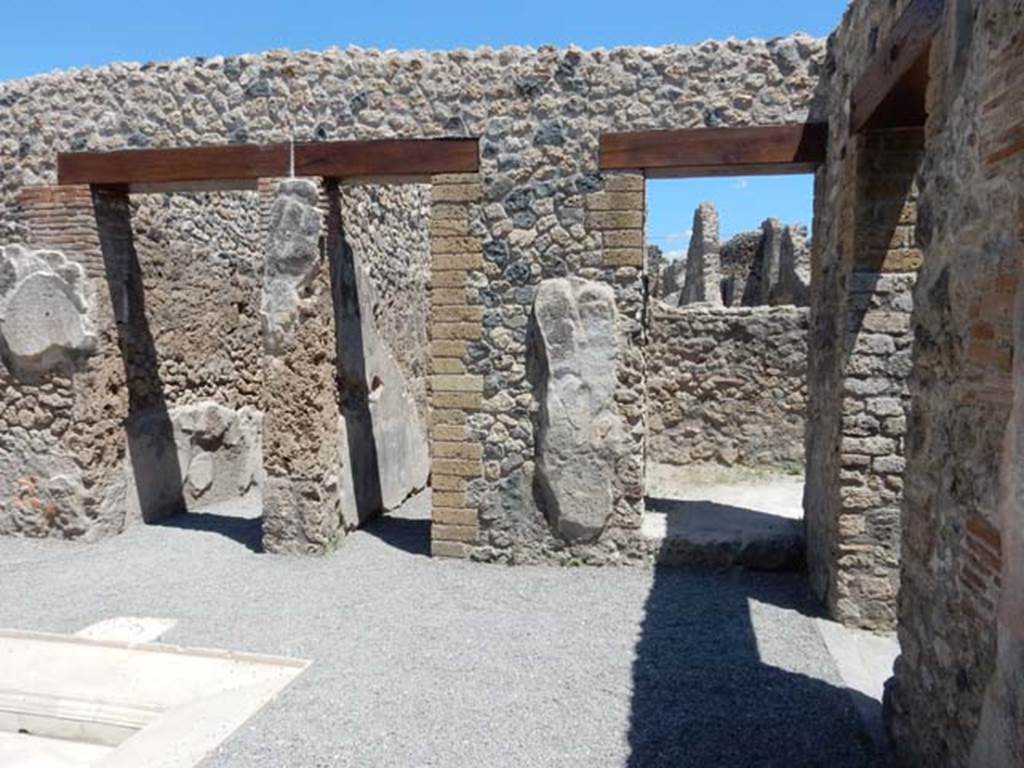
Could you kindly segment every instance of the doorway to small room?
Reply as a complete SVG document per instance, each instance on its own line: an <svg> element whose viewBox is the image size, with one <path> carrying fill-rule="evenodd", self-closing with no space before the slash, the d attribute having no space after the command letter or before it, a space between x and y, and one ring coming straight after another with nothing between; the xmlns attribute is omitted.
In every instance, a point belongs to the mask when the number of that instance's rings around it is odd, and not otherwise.
<svg viewBox="0 0 1024 768"><path fill-rule="evenodd" d="M646 510L642 529L663 563L703 562L771 568L797 568L803 560L802 487L807 370L807 307L810 295L814 175L826 158L827 127L811 124L610 134L601 138L601 164L604 171L644 171L646 196L647 386Z"/></svg>
<svg viewBox="0 0 1024 768"><path fill-rule="evenodd" d="M803 537L804 424L807 401L807 322L811 272L813 175L805 174L650 179L646 185L646 228L648 299L648 421L645 534L661 541L662 561L692 558L695 546L709 536L749 564L764 567L792 566L802 561Z"/></svg>

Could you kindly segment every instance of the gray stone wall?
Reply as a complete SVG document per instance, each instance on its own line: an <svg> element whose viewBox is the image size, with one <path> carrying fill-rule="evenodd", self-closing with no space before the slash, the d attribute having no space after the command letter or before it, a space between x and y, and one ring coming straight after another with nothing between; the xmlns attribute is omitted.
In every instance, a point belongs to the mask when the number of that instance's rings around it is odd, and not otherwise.
<svg viewBox="0 0 1024 768"><path fill-rule="evenodd" d="M850 91L908 3L863 2L853 2L830 45L827 67L833 92L828 170L819 175L814 244L807 508L809 565L813 583L843 620L877 626L898 624L902 652L887 690L886 719L905 766L1019 765L1024 748L1020 693L1022 689L1021 565L1017 433L1012 414L1020 383L1013 375L1024 238L1021 214L1023 156L1019 142L1022 57L1021 39L1024 5L1018 0L949 2L931 52L927 129L850 136L847 107Z"/></svg>
<svg viewBox="0 0 1024 768"><path fill-rule="evenodd" d="M812 254L806 507L809 570L812 586L839 620L867 627L892 629L896 622L896 598L899 582L900 514L905 416L893 403L906 401L909 367L911 288L922 256L914 235L917 222L917 174L921 161L921 134L918 129L849 135L849 92L906 3L884 8L872 4L851 6L829 49L832 88L828 165L817 175Z"/></svg>
<svg viewBox="0 0 1024 768"><path fill-rule="evenodd" d="M349 187L328 180L323 186L326 194L327 256L331 269L338 377L338 400L344 427L340 453L343 457L341 513L348 530L384 510L396 509L411 495L426 487L430 472L427 438L427 344L429 251L429 209L422 184L405 187Z"/></svg>
<svg viewBox="0 0 1024 768"><path fill-rule="evenodd" d="M1024 150L1020 143L1023 57L1024 4L1018 0L949 3L932 55L925 157L920 176L919 235L925 255L914 291L912 331L915 340L903 507L902 577L899 624L902 649L889 699L889 723L907 763L943 765L1015 765L1024 761L1024 722L1022 711L1024 632L1021 622L1022 565L1018 437L1019 422L1011 416L1020 396L1021 269L1024 262Z"/></svg>
<svg viewBox="0 0 1024 768"><path fill-rule="evenodd" d="M422 422L428 418L427 379L429 372L429 340L428 335L430 271L430 186L425 184L391 185L361 185L340 186L342 224L347 243L358 257L374 294L369 304L376 329L394 357L415 400Z"/></svg>
<svg viewBox="0 0 1024 768"><path fill-rule="evenodd" d="M261 218L258 195L253 192L222 192L192 195L132 195L131 200L131 228L145 289L145 308L159 362L152 372L157 377L145 386L161 389L167 402L181 405L212 400L234 409L258 405L261 382L259 374L260 338L260 278L263 268L265 222Z"/></svg>
<svg viewBox="0 0 1024 768"><path fill-rule="evenodd" d="M804 456L804 420L806 403L807 309L792 307L764 308L673 308L659 302L652 307L647 349L648 461L694 468L704 465L797 472L801 470Z"/></svg>

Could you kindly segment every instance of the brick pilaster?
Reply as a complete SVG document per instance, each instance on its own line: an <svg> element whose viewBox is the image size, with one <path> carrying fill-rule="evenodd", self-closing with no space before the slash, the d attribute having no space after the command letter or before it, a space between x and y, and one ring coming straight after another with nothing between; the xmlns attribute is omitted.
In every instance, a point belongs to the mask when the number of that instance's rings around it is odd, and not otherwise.
<svg viewBox="0 0 1024 768"><path fill-rule="evenodd" d="M471 304L467 294L467 270L483 268L482 241L470 232L470 207L481 199L481 188L478 176L473 174L433 176L431 198L431 241L432 275L430 338L431 375L429 384L431 412L429 428L433 493L431 548L433 556L466 558L479 536L478 509L466 496L467 482L482 476L482 445L467 435L467 419L482 408L483 376L467 373L463 358L468 344L481 339L483 306Z"/></svg>

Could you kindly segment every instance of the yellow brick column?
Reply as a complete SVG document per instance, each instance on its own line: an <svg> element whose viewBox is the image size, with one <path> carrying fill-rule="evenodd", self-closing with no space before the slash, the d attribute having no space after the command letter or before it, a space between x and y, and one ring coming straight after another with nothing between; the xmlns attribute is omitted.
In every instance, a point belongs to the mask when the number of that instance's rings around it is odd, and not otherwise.
<svg viewBox="0 0 1024 768"><path fill-rule="evenodd" d="M478 508L466 498L467 483L482 476L482 445L467 436L467 420L482 408L483 376L467 373L463 359L467 344L481 339L483 307L470 303L467 293L467 271L483 269L482 241L470 233L470 208L481 200L481 186L477 174L452 174L432 177L431 211L432 303L430 324L431 354L430 403L431 408L430 441L433 496L431 551L434 556L467 558L477 541L479 532Z"/></svg>
<svg viewBox="0 0 1024 768"><path fill-rule="evenodd" d="M585 199L588 228L601 234L604 258L604 266L613 268L624 267L644 268L645 175L640 170L605 174L603 190L587 195Z"/></svg>
<svg viewBox="0 0 1024 768"><path fill-rule="evenodd" d="M637 290L626 291L617 299L619 350L617 399L619 403L619 413L627 429L629 455L619 462L615 486L615 512L608 526L636 532L642 524L645 494L646 388L645 338L644 321L645 303L641 284L644 278L645 258L645 239L644 230L646 214L645 175L640 169L603 174L602 189L585 196L587 224L589 230L600 235L606 281L617 287L635 285Z"/></svg>

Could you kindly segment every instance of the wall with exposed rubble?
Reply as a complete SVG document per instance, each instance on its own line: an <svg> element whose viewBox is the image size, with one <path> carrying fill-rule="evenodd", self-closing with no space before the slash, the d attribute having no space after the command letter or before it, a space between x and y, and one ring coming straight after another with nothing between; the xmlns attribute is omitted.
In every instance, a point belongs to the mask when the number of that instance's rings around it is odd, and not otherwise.
<svg viewBox="0 0 1024 768"><path fill-rule="evenodd" d="M876 4L852 5L829 49L830 80L834 90L830 111L829 162L816 181L809 350L809 387L805 508L808 542L808 567L812 586L839 620L867 627L893 629L900 572L900 515L908 377L910 366L912 290L921 256L914 234L918 219L916 174L921 161L921 135L918 129L849 136L849 91L906 3L883 10Z"/></svg>
<svg viewBox="0 0 1024 768"><path fill-rule="evenodd" d="M899 618L902 655L889 701L890 725L908 762L947 765L1011 765L1024 763L1024 604L1024 565L1019 404L1021 396L1020 345L1022 268L1024 264L1024 153L1020 105L1024 90L1024 6L1020 0L949 3L931 58L928 123L921 171L918 233L924 256L915 288L912 330L915 342L903 508L902 583Z"/></svg>
<svg viewBox="0 0 1024 768"><path fill-rule="evenodd" d="M808 306L810 293L810 251L807 227L801 224L785 225L775 218L766 218L759 230L737 234L726 242L721 242L718 211L714 203L704 202L694 212L691 240L685 258L667 262L657 247L651 247L648 256L648 280L651 296L673 306L700 304L731 307L748 306Z"/></svg>
<svg viewBox="0 0 1024 768"><path fill-rule="evenodd" d="M659 302L651 308L647 356L648 400L648 461L696 469L702 465L801 473L804 459L804 419L806 403L807 343L807 309L792 307L719 308L693 307L675 308Z"/></svg>
<svg viewBox="0 0 1024 768"><path fill-rule="evenodd" d="M1024 263L1024 223L1020 102L1024 94L1024 4L1018 0L948 2L930 56L927 128L850 136L847 106L851 88L909 3L854 2L830 45L828 69L834 92L828 172L819 180L812 307L808 502L809 563L813 582L842 619L871 626L898 625L902 652L886 694L886 719L903 764L938 766L1018 765L1024 761L1024 628L1021 496L1020 389L1021 268Z"/></svg>
<svg viewBox="0 0 1024 768"><path fill-rule="evenodd" d="M0 502L0 532L36 536L96 537L120 530L126 524L261 491L262 479L262 276L266 247L266 210L256 192L136 195L129 202L107 195L94 202L86 189L28 188L18 202L29 235L26 249L11 245L3 251L2 347L4 436L0 452L0 475L15 491ZM380 327L371 359L399 351L380 378L418 413L415 443L426 457L426 389L429 256L426 188L417 186L389 188L360 186L345 189L346 234L366 279L363 302L369 323ZM379 505L390 509L427 482L425 458L399 478L392 476L407 455L387 462L384 487L389 491Z"/></svg>
<svg viewBox="0 0 1024 768"><path fill-rule="evenodd" d="M358 138L480 136L481 172L475 179L440 180L435 186L431 218L432 294L430 397L445 404L432 447L432 462L444 461L452 496L446 499L445 552L513 562L538 558L620 560L629 555L642 510L643 407L643 179L622 173L614 183L598 174L598 138L605 131L799 122L820 113L823 102L816 94L823 43L804 36L770 40L708 42L697 46L586 51L548 48L394 53L349 49L126 65L41 76L0 86L0 243L31 238L33 224L21 199L26 189L54 183L56 151ZM535 299L544 281L572 275L607 286L615 293L616 387L612 404L594 402L589 411L597 426L621 434L621 447L600 460L612 463L595 535L567 536L559 522L572 505L554 457L561 439L579 439L560 430L544 400L554 376L536 317ZM109 305L91 306L100 350L62 381L83 403L100 397L90 373L101 359L120 364L118 353L109 354L113 323ZM412 307L380 290L375 316L386 334L399 323L423 339ZM335 359L338 351L323 329L305 352L310 372ZM402 253L368 271L410 268L409 289L415 293L422 285L418 262ZM570 318L589 311L594 289L550 294L555 301L571 301ZM423 370L419 352L402 344L393 350L396 362L410 372ZM356 213L341 224L356 243L371 236ZM110 407L110 443L127 411L123 399ZM92 509L105 482L101 472L87 487L85 507ZM175 343L158 320L150 320L159 351ZM87 272L90 289L105 287L103 268ZM317 468L316 487L329 488L330 471ZM323 422L326 443L337 441L337 427ZM69 449L84 473L91 460ZM413 397L422 408L423 394L413 375ZM587 356L568 356L565 365L584 365ZM318 276L303 284L317 295ZM265 412L264 455L269 422L276 417ZM267 353L260 366L267 387ZM388 206L382 197L367 206ZM286 444L274 436L275 452Z"/></svg>

